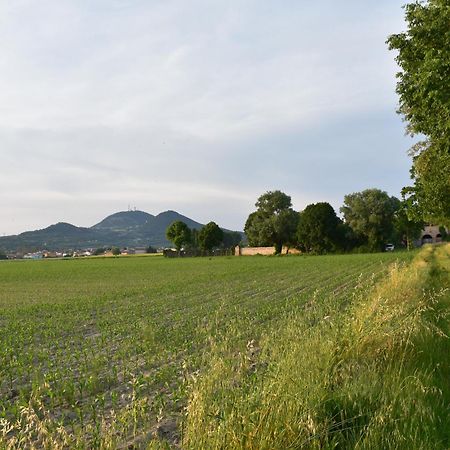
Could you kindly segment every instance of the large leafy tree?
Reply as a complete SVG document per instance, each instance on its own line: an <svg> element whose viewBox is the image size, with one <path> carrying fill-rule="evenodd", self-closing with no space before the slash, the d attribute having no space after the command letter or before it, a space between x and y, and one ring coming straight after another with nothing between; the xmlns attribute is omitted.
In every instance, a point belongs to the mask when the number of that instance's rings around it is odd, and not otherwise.
<svg viewBox="0 0 450 450"><path fill-rule="evenodd" d="M212 248L219 246L223 241L224 235L223 231L216 223L211 221L203 227L199 232L198 237L198 241L199 245L202 250L212 250Z"/></svg>
<svg viewBox="0 0 450 450"><path fill-rule="evenodd" d="M248 243L252 246L269 246L273 245L272 240L273 231L271 221L260 212L256 211L250 214L248 218L244 227L244 231L248 239Z"/></svg>
<svg viewBox="0 0 450 450"><path fill-rule="evenodd" d="M341 222L331 205L324 202L309 205L301 212L297 230L297 238L300 248L304 251L311 251L317 253L324 253L334 250L338 244L339 232L338 228Z"/></svg>
<svg viewBox="0 0 450 450"><path fill-rule="evenodd" d="M413 165L411 171L414 185L403 190L404 196L410 200L411 206L408 211L408 216L448 225L450 224L450 60L450 3L446 0L430 0L426 2L415 2L405 6L406 18L408 29L403 33L391 35L388 40L389 48L399 51L396 60L401 69L398 75L397 91L400 101L399 112L404 115L407 125L407 131L412 135L424 136L425 140L420 141L410 150L413 157Z"/></svg>
<svg viewBox="0 0 450 450"><path fill-rule="evenodd" d="M394 228L394 216L400 205L400 201L396 197L391 197L385 192L378 189L368 189L360 192L349 194L344 197L344 204L340 209L344 216L344 220L354 231L357 235L365 240L371 250L375 251L383 249L385 243L391 239Z"/></svg>
<svg viewBox="0 0 450 450"><path fill-rule="evenodd" d="M173 242L178 252L180 251L182 246L187 244L191 242L192 234L191 236L191 231L185 223L181 221L175 221L167 228L166 232L166 236L169 241Z"/></svg>
<svg viewBox="0 0 450 450"><path fill-rule="evenodd" d="M291 197L278 190L276 191L269 191L259 197L255 205L258 209L250 214L246 222L244 230L247 236L250 245L259 246L275 246L275 253L280 253L283 245L287 245L292 244L295 240L295 236L298 220L298 213L292 209Z"/></svg>
<svg viewBox="0 0 450 450"><path fill-rule="evenodd" d="M409 210L412 206L410 199L401 202L399 207L395 214L394 219L394 229L397 235L398 239L404 243L408 250L412 247L413 241L419 237L424 226L424 222L422 220L412 219Z"/></svg>

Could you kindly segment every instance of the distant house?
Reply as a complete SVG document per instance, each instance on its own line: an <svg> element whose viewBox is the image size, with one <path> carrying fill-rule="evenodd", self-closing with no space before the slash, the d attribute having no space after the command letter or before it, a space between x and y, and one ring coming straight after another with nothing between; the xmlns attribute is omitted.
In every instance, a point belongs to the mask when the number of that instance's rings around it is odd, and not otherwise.
<svg viewBox="0 0 450 450"><path fill-rule="evenodd" d="M134 248L129 248L122 250L121 254L128 255L142 254L146 254L147 252L147 248L145 247L138 247Z"/></svg>
<svg viewBox="0 0 450 450"><path fill-rule="evenodd" d="M419 245L428 244L433 244L442 242L442 235L439 226L430 224L431 225L426 225L422 231L420 241L419 240Z"/></svg>
<svg viewBox="0 0 450 450"><path fill-rule="evenodd" d="M23 256L24 259L29 259L36 260L41 259L43 258L43 254L41 252L38 252L34 253L28 253Z"/></svg>
<svg viewBox="0 0 450 450"><path fill-rule="evenodd" d="M46 258L55 258L57 257L57 253L53 251L49 251L45 250L43 252L43 257Z"/></svg>
<svg viewBox="0 0 450 450"><path fill-rule="evenodd" d="M89 250L80 250L82 251L77 251L73 253L73 257L81 257L92 256L92 252Z"/></svg>

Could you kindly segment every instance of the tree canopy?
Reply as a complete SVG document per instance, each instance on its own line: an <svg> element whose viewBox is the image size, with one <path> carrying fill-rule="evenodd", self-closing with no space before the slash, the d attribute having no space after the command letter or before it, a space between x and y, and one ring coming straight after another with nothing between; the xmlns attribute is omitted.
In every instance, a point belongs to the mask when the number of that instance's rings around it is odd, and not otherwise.
<svg viewBox="0 0 450 450"><path fill-rule="evenodd" d="M400 204L398 209L395 213L394 220L394 229L397 235L398 239L402 241L409 250L412 246L413 240L419 238L425 223L421 220L414 220L410 219L409 209L411 206L411 202L407 200L403 200Z"/></svg>
<svg viewBox="0 0 450 450"><path fill-rule="evenodd" d="M242 234L238 232L234 231L224 231L223 242L223 246L226 248L233 248L237 245L242 241Z"/></svg>
<svg viewBox="0 0 450 450"><path fill-rule="evenodd" d="M449 225L450 219L450 92L449 84L450 76L450 5L448 0L430 0L426 2L415 2L405 6L405 14L408 27L406 32L391 35L387 42L390 49L399 51L396 60L401 69L398 75L397 91L400 105L399 112L404 115L407 125L407 131L412 135L426 136L425 140L418 143L412 148L413 164L411 175L414 181L414 186L403 189L403 195L411 201L410 216Z"/></svg>
<svg viewBox="0 0 450 450"><path fill-rule="evenodd" d="M212 221L200 229L198 236L198 241L199 245L202 250L211 250L215 247L219 246L223 242L224 234L223 230L214 222Z"/></svg>
<svg viewBox="0 0 450 450"><path fill-rule="evenodd" d="M322 253L331 251L335 249L338 243L338 227L341 221L337 216L334 210L330 204L325 202L321 202L314 204L310 204L301 212L297 230L297 238L300 248L304 251L311 251L317 253Z"/></svg>
<svg viewBox="0 0 450 450"><path fill-rule="evenodd" d="M385 243L391 239L393 231L394 214L399 209L400 201L395 197L391 197L385 192L378 189L369 189L344 196L344 204L340 209L344 216L345 222L353 229L356 234L365 239L368 245L371 250L382 250Z"/></svg>
<svg viewBox="0 0 450 450"><path fill-rule="evenodd" d="M250 245L259 246L275 246L275 253L280 253L283 245L295 242L295 236L298 220L298 214L292 208L291 197L278 190L276 191L269 191L259 197L255 205L258 209L249 215L244 229L249 241Z"/></svg>
<svg viewBox="0 0 450 450"><path fill-rule="evenodd" d="M181 221L175 221L168 227L166 231L166 235L167 239L173 243L179 252L182 246L188 244L191 240L191 231L185 223Z"/></svg>

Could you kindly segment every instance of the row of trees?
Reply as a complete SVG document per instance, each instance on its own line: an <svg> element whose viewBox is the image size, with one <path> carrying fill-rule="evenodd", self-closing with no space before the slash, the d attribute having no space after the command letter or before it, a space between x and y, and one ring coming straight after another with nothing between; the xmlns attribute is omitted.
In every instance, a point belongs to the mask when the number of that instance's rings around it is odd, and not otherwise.
<svg viewBox="0 0 450 450"><path fill-rule="evenodd" d="M421 140L412 147L410 152L413 157L413 162L411 170L412 186L405 187L402 192L403 197L408 203L408 217L413 218L450 227L450 90L449 86L450 74L450 5L448 0L414 1L405 6L407 30L390 36L387 42L390 49L398 52L396 58L400 70L397 74L397 92L399 96L399 113L402 114L407 124L407 132L412 136L418 136Z"/></svg>
<svg viewBox="0 0 450 450"><path fill-rule="evenodd" d="M211 221L199 230L195 229L190 229L183 221L175 221L166 229L166 238L174 244L178 252L184 247L185 248L204 251L208 252L215 248L231 248L240 243L242 237L240 233L224 231L216 223Z"/></svg>
<svg viewBox="0 0 450 450"><path fill-rule="evenodd" d="M411 172L413 184L402 189L402 201L377 189L370 189L345 196L344 203L340 210L345 220L340 219L328 203L309 204L300 215L293 210L290 197L280 191L268 192L260 197L256 204L257 210L250 215L244 228L250 244L258 246L274 245L277 252L281 251L282 245L294 245L304 249L320 252L364 246L371 250L380 250L387 241L402 240L408 245L421 229L424 221L450 226L450 50L450 36L449 32L450 8L448 0L425 0L414 2L405 6L407 29L401 33L391 35L387 41L390 49L398 52L396 58L400 70L397 74L397 92L399 96L399 113L403 115L410 135L420 137L421 141L416 143L411 150L413 161Z"/></svg>
<svg viewBox="0 0 450 450"><path fill-rule="evenodd" d="M403 202L378 189L368 189L361 192L345 195L344 204L340 209L344 219L340 219L330 204L325 202L310 204L300 213L293 210L290 196L280 191L270 191L260 196L255 205L258 209L250 214L245 225L245 230L250 246L275 246L275 253L280 253L283 246L296 247L306 252L322 253L338 251L348 251L357 247L370 251L381 251L388 242L404 242L408 247L423 227L422 221L408 219L407 202Z"/></svg>

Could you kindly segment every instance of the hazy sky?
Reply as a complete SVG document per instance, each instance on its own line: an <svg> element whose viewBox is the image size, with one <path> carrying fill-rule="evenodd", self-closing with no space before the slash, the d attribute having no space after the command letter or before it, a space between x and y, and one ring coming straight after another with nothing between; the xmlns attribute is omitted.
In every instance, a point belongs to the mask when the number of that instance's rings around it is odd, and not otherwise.
<svg viewBox="0 0 450 450"><path fill-rule="evenodd" d="M376 186L397 197L402 186L409 182L410 161L406 153L411 143L396 109L394 52L388 52L385 40L389 34L404 30L402 0L323 0L315 2L303 0L183 0L0 0L0 234L12 234L66 220L80 226L91 226L109 214L133 206L154 214L171 208L202 222L214 220L226 228L241 229L258 196L268 190L280 189L292 196L295 209L301 210L311 202L328 201L338 210L345 194Z"/></svg>

